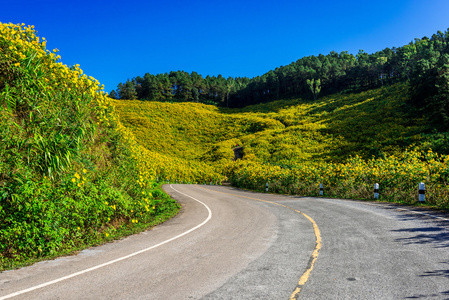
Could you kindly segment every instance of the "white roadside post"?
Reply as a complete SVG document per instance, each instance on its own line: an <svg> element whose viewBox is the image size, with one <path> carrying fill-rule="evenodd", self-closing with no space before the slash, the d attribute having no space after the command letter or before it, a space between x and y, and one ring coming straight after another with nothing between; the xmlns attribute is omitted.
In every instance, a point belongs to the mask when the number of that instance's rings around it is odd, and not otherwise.
<svg viewBox="0 0 449 300"><path fill-rule="evenodd" d="M379 185L380 184L376 183L374 185L374 199L378 199L379 197Z"/></svg>
<svg viewBox="0 0 449 300"><path fill-rule="evenodd" d="M419 185L419 202L425 202L425 185L422 181Z"/></svg>
<svg viewBox="0 0 449 300"><path fill-rule="evenodd" d="M323 185L324 184L320 183L320 190L319 195L322 196L323 196L324 192Z"/></svg>
<svg viewBox="0 0 449 300"><path fill-rule="evenodd" d="M266 184L266 192L268 192L268 181Z"/></svg>

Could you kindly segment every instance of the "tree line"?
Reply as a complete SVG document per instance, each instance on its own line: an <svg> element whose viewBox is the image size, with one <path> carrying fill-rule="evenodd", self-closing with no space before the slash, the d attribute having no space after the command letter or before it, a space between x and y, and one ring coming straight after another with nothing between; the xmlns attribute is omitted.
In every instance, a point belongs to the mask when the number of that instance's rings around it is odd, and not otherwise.
<svg viewBox="0 0 449 300"><path fill-rule="evenodd" d="M240 89L246 86L251 80L247 77L232 78L232 77L225 78L220 75L216 76L209 76L204 77L196 72L189 73L184 71L171 71L170 73L166 73L154 75L146 73L143 77L139 76L118 84L117 91L113 90L110 94L111 98L134 100L132 99L149 100L187 101L218 105L228 105L231 97Z"/></svg>
<svg viewBox="0 0 449 300"><path fill-rule="evenodd" d="M310 56L304 57L286 66L282 66L254 78L241 77L203 76L195 72L174 71L167 73L154 75L147 73L142 77L138 76L118 85L117 90L110 93L111 97L119 99L163 100L170 101L192 101L231 107L239 107L281 99L294 98L305 98L316 99L320 96L338 92L343 93L370 89L403 81L409 81L411 88L410 103L431 113L436 122L447 124L442 127L449 128L449 31L439 31L430 37L417 38L408 44L401 47L386 48L371 54L361 50L355 55L344 51L340 53L333 51L326 55Z"/></svg>

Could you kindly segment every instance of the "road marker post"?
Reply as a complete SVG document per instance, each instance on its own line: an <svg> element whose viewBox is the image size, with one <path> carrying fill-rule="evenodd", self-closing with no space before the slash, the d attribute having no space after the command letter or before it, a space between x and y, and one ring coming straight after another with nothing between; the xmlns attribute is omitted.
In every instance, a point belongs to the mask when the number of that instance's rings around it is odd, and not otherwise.
<svg viewBox="0 0 449 300"><path fill-rule="evenodd" d="M324 195L324 190L323 185L321 182L319 188L320 188L319 195L322 196Z"/></svg>
<svg viewBox="0 0 449 300"><path fill-rule="evenodd" d="M267 181L266 186L266 192L268 192L268 187L269 185Z"/></svg>
<svg viewBox="0 0 449 300"><path fill-rule="evenodd" d="M418 193L419 197L417 198L419 198L419 202L425 202L425 185L422 181L419 185L419 189Z"/></svg>
<svg viewBox="0 0 449 300"><path fill-rule="evenodd" d="M374 199L378 199L379 197L379 185L380 184L376 183L374 185Z"/></svg>

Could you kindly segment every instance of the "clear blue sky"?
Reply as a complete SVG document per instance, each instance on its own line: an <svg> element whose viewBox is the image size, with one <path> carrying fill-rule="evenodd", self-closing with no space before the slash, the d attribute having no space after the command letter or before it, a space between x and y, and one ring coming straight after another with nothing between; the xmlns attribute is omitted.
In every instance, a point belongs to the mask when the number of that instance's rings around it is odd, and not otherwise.
<svg viewBox="0 0 449 300"><path fill-rule="evenodd" d="M370 54L388 47L401 47L416 38L428 37L440 30L444 32L449 26L449 0L399 0L355 1L251 0L228 0L224 1L204 0L174 1L137 0L133 1L97 0L58 1L50 0L0 0L0 22L24 23L28 25L35 25L39 36L46 37L48 50L59 48L63 63L69 65L80 64L85 73L96 78L104 85L107 92L116 88L118 83L146 73L155 74L181 70L189 72L195 71L204 76L220 74L225 77L255 77L282 65L287 65L305 56L345 51L356 55L360 48Z"/></svg>

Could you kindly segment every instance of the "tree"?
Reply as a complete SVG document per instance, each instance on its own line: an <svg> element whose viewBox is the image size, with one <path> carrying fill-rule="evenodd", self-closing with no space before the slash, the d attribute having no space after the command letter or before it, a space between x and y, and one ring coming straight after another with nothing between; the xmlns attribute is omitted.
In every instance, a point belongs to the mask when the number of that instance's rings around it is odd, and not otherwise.
<svg viewBox="0 0 449 300"><path fill-rule="evenodd" d="M388 59L387 57L381 56L379 57L377 57L376 62L377 70L379 75L377 76L379 77L381 81L381 84L383 87L384 83L385 75L384 70L384 66Z"/></svg>
<svg viewBox="0 0 449 300"><path fill-rule="evenodd" d="M193 87L192 90L192 95L194 102L199 102L199 90L195 87Z"/></svg>
<svg viewBox="0 0 449 300"><path fill-rule="evenodd" d="M427 107L429 111L429 116L435 126L443 130L447 130L449 127L449 54L444 54L440 59L438 63L436 76L435 79L436 94L430 98Z"/></svg>
<svg viewBox="0 0 449 300"><path fill-rule="evenodd" d="M311 80L307 79L307 84L313 95L314 100L317 100L317 97L321 90L321 83L320 79L315 80L313 79Z"/></svg>
<svg viewBox="0 0 449 300"><path fill-rule="evenodd" d="M232 91L235 85L235 82L233 78L229 76L226 82L226 106L229 107L229 98L230 94Z"/></svg>
<svg viewBox="0 0 449 300"><path fill-rule="evenodd" d="M427 109L430 99L434 99L433 104L440 103L434 97L439 93L436 86L437 70L437 65L441 56L449 53L449 32L433 34L431 39L424 37L399 48L386 48L380 51L370 54L360 50L356 56L345 51L339 53L332 51L327 55L310 56L301 58L285 66L281 66L262 75L252 78L224 78L220 75L203 77L196 72L188 73L184 71L173 71L168 74L151 75L147 74L142 78L138 76L132 80L133 87L129 83L121 84L118 95L123 94L122 98L133 99L133 88L137 93L138 99L175 99L179 101L196 101L204 103L226 105L232 107L238 107L280 99L296 97L306 97L312 93L313 99L317 99L319 95L328 95L332 93L342 93L353 92L382 86L400 81L408 80L413 91L412 102L419 108ZM440 73L439 80L444 80Z"/></svg>
<svg viewBox="0 0 449 300"><path fill-rule="evenodd" d="M117 99L118 96L116 92L114 91L116 90L111 90L111 91L108 96L113 99Z"/></svg>
<svg viewBox="0 0 449 300"><path fill-rule="evenodd" d="M124 99L131 100L137 99L136 85L135 81L131 81L128 79L125 84L119 83L117 90L117 92L119 96L120 99Z"/></svg>

